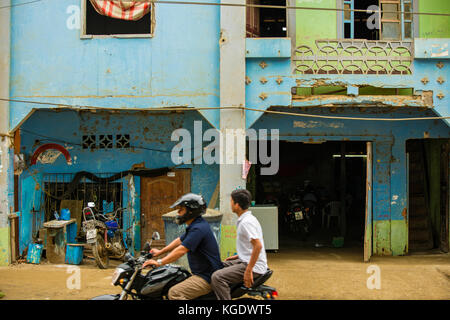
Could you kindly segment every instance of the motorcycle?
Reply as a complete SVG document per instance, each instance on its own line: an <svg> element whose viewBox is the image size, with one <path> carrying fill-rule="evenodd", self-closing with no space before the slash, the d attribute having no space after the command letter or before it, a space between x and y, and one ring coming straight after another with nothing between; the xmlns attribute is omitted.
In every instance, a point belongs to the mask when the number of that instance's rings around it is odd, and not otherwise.
<svg viewBox="0 0 450 320"><path fill-rule="evenodd" d="M302 200L297 195L292 195L290 198L290 202L286 214L285 218L291 232L300 234L303 240L306 240L310 232L311 223L311 219L310 212L309 208L304 206Z"/></svg>
<svg viewBox="0 0 450 320"><path fill-rule="evenodd" d="M143 265L146 260L150 259L154 256L150 252L151 243L147 242L141 254L138 258L134 258L131 254L127 253L124 258L126 262L118 266L114 272L111 283L115 286L119 286L123 289L120 294L103 295L92 298L91 300L126 300L130 297L134 300L157 300L168 299L167 295L170 288L191 276L190 272L181 266L170 264L154 268L145 274L143 272ZM278 295L275 288L263 284L272 276L273 270L268 270L265 274L255 280L252 288L247 288L241 283L237 284L231 288L231 294L232 298L239 298L246 294L252 297L261 299L270 300L275 299ZM212 292L196 299L200 300L216 300L215 294ZM151 241L155 240L159 240L159 233L155 232L152 236Z"/></svg>
<svg viewBox="0 0 450 320"><path fill-rule="evenodd" d="M92 245L92 251L97 264L99 268L104 269L109 268L109 256L122 260L126 253L126 247L123 241L122 234L118 220L118 214L124 210L124 208L117 208L114 212L106 214L94 214L92 208L96 207L93 202L89 202L87 207L83 209L83 230L86 234L86 239L87 243Z"/></svg>

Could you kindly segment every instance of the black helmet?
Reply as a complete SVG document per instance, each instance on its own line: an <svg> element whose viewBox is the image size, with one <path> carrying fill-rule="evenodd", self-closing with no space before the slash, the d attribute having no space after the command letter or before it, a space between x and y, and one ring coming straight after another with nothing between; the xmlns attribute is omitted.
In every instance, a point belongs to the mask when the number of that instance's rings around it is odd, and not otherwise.
<svg viewBox="0 0 450 320"><path fill-rule="evenodd" d="M204 214L206 211L206 203L203 197L200 195L192 193L187 193L178 199L175 203L170 206L171 209L177 206L181 206L186 207L187 211L183 216L177 216L175 222L180 225L191 219L195 218L200 215Z"/></svg>

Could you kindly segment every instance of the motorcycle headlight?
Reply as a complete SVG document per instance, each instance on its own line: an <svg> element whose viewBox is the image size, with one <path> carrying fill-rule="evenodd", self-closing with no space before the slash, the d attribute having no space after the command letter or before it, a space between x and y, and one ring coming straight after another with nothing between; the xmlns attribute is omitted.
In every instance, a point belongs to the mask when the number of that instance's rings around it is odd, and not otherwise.
<svg viewBox="0 0 450 320"><path fill-rule="evenodd" d="M112 277L111 283L112 285L116 285L116 283L122 273L126 271L125 270L121 268L116 268Z"/></svg>

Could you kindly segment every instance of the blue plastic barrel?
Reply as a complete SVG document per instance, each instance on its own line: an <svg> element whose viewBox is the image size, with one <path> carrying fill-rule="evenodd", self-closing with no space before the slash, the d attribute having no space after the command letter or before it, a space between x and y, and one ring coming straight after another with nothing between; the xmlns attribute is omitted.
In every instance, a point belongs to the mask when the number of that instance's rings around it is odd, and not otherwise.
<svg viewBox="0 0 450 320"><path fill-rule="evenodd" d="M43 245L41 244L29 244L28 248L27 261L28 263L39 264L40 262L41 257L43 249Z"/></svg>
<svg viewBox="0 0 450 320"><path fill-rule="evenodd" d="M61 220L70 220L70 210L68 209L61 209L60 221Z"/></svg>
<svg viewBox="0 0 450 320"><path fill-rule="evenodd" d="M71 264L78 265L82 262L83 258L83 251L84 247L83 244L72 244L68 243L66 246L66 250L65 261L66 264Z"/></svg>

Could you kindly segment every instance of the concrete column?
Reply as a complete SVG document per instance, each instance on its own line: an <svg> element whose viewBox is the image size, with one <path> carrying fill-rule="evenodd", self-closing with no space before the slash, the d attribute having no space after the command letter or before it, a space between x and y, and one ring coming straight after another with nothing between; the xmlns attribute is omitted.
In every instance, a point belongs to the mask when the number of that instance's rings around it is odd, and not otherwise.
<svg viewBox="0 0 450 320"><path fill-rule="evenodd" d="M397 136L392 147L392 162L390 168L391 173L390 177L391 181L391 186L390 191L391 197L390 201L391 219L391 245L392 255L403 255L407 253L408 243L408 197L407 178L408 174L407 169L406 144L406 139L402 137Z"/></svg>
<svg viewBox="0 0 450 320"><path fill-rule="evenodd" d="M373 255L392 255L391 244L391 170L392 148L392 141L375 141L373 144L373 214Z"/></svg>
<svg viewBox="0 0 450 320"><path fill-rule="evenodd" d="M11 163L10 141L8 137L3 135L9 133L9 103L4 101L0 101L0 265L8 265L10 260L9 222L8 217L10 210L10 201ZM10 56L10 9L11 1L3 1L2 6L7 7L0 10L0 97L9 98L9 93Z"/></svg>
<svg viewBox="0 0 450 320"><path fill-rule="evenodd" d="M245 54L246 24L246 12L245 7L239 7L221 6L221 12L220 17L221 21L220 52L220 107L236 107L236 109L222 109L220 112L220 130L222 138L220 149L221 154L220 177L220 209L224 214L222 225L234 225L236 220L236 215L231 212L230 207L230 193L237 188L245 188L246 181L242 177L242 165L243 155L245 156L245 111L237 108L245 105ZM232 129L237 129L241 131L236 132L239 137L235 142L235 148L231 148L229 139L227 143L226 135L231 138L230 134ZM241 4L246 4L245 0L227 0L226 3ZM234 158L234 164L228 162Z"/></svg>

